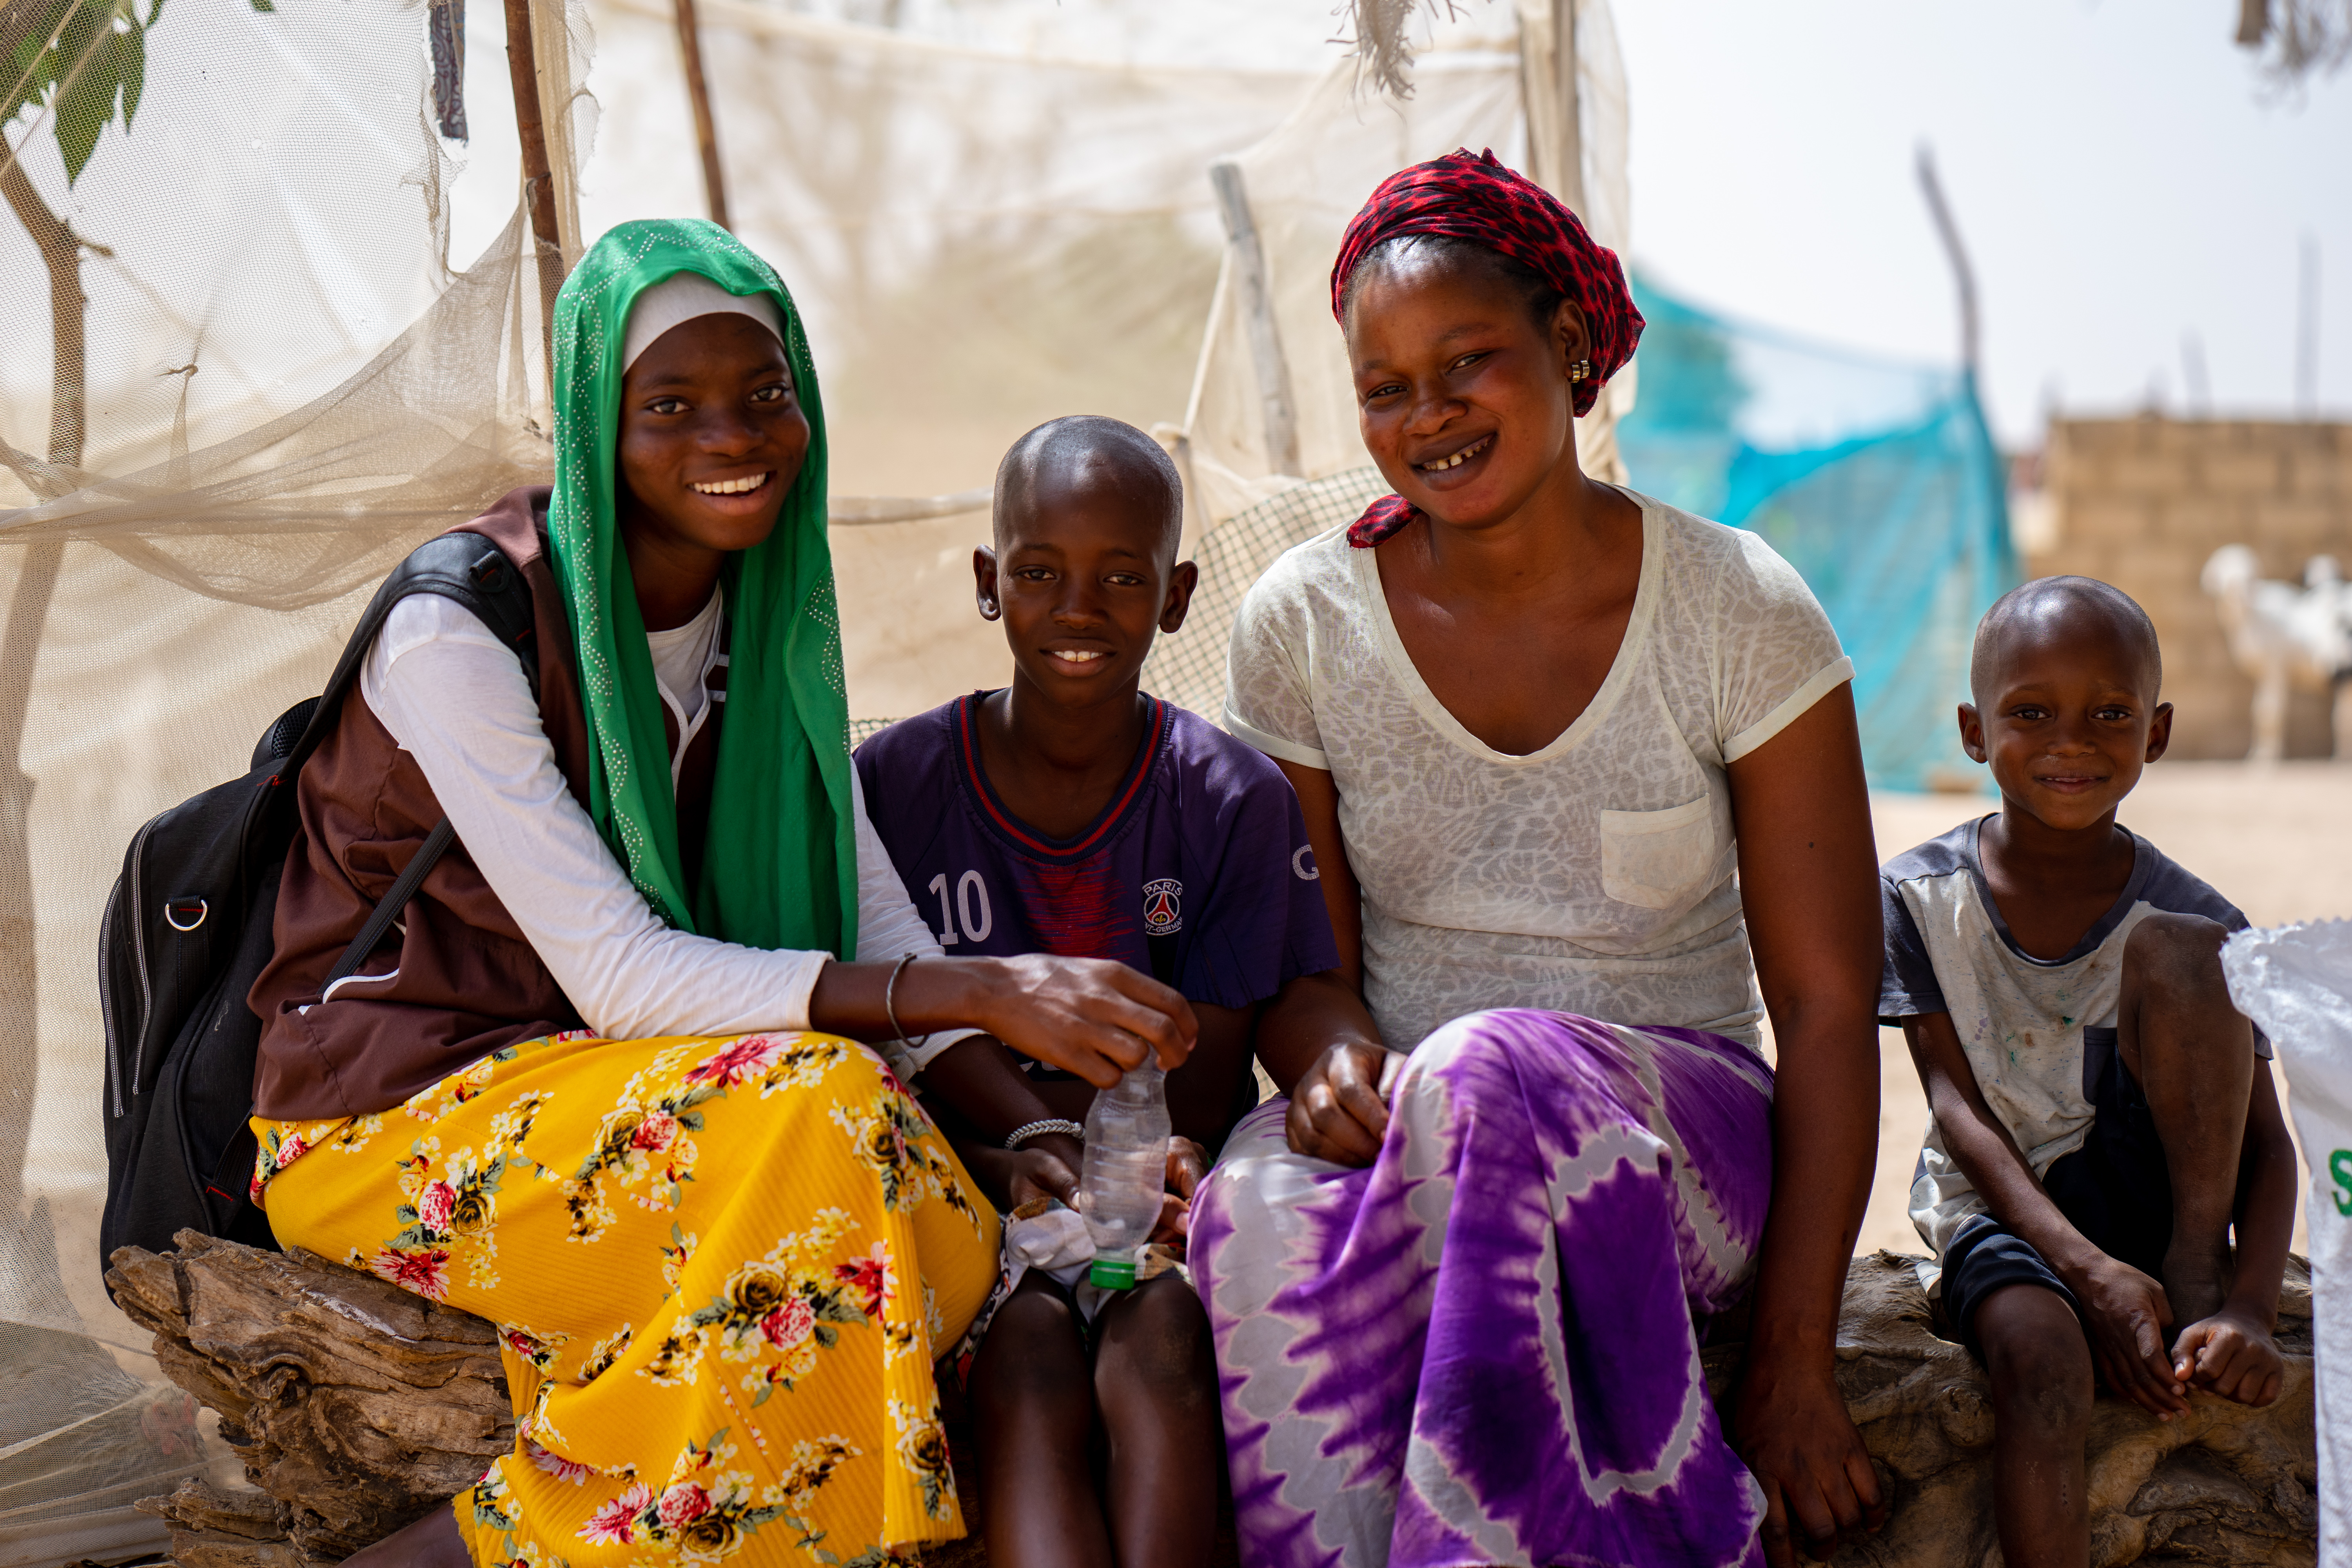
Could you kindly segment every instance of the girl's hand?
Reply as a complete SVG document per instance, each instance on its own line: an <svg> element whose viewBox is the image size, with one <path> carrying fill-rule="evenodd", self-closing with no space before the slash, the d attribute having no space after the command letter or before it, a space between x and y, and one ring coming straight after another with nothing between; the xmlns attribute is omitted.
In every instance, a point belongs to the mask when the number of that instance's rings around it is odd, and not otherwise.
<svg viewBox="0 0 2352 1568"><path fill-rule="evenodd" d="M1075 1073L1099 1089L1114 1086L1124 1072L1154 1055L1165 1069L1182 1064L1198 1038L1199 1024L1189 1003L1177 991L1117 961L1032 954L987 962L994 972L970 1021L1023 1054ZM909 982L926 967L917 963L907 972Z"/></svg>

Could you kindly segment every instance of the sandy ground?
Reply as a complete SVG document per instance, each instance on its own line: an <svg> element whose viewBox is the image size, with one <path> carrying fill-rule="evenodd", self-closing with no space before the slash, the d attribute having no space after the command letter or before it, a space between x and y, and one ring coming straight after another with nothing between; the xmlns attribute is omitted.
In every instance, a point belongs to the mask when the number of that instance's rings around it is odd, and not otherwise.
<svg viewBox="0 0 2352 1568"><path fill-rule="evenodd" d="M2352 916L2352 764L2297 762L2262 768L2240 763L2162 763L2150 769L2119 814L2120 819L2238 905L2256 926ZM1881 1037L1882 1104L1876 1178L1857 1247L1917 1253L1924 1249L1906 1213L1906 1197L1928 1112L1900 1031L1888 1029ZM1882 795L1873 801L1876 845L1882 860L1970 817L1997 808L1991 796ZM2295 1249L2304 1250L2305 1225L2298 1215Z"/></svg>

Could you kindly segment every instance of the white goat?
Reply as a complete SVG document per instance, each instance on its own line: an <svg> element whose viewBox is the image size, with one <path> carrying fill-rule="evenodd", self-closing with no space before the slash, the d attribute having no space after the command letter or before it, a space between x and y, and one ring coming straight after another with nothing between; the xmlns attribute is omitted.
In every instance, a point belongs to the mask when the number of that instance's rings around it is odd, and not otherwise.
<svg viewBox="0 0 2352 1568"><path fill-rule="evenodd" d="M2337 759L2352 758L2352 592L2333 555L2315 556L2305 566L2304 586L2260 578L2258 560L2249 547L2232 543L2217 550L2202 569L2201 587L2214 600L2234 660L2256 682L2252 709L2253 737L2249 761L2275 761L2283 757L2288 695L2292 686L2333 694L2333 746Z"/></svg>

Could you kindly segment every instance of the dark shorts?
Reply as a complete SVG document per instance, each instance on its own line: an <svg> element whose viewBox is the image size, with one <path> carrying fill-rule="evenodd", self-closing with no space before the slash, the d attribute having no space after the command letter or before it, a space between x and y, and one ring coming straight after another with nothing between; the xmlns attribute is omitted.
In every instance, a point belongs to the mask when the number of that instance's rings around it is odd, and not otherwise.
<svg viewBox="0 0 2352 1568"><path fill-rule="evenodd" d="M2172 1229L2168 1168L2141 1087L2120 1060L2113 1030L2085 1029L2085 1077L2095 1117L2083 1146L2051 1165L2042 1184L2061 1212L2086 1239L2109 1256L2158 1279ZM1989 1215L1979 1214L1964 1221L1943 1255L1940 1306L1945 1327L1980 1359L1983 1352L1975 1329L1976 1311L1989 1295L2010 1285L2031 1284L2050 1289L2080 1310L2077 1301L2038 1252Z"/></svg>

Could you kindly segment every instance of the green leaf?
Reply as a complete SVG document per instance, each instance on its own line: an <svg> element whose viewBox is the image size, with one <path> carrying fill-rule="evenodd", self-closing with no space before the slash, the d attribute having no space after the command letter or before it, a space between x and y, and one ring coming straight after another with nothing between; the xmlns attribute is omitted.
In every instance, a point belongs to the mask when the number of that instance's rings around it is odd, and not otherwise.
<svg viewBox="0 0 2352 1568"><path fill-rule="evenodd" d="M130 29L114 35L113 47L117 72L121 84L121 114L125 133L129 133L143 89L144 54L144 34L135 22Z"/></svg>
<svg viewBox="0 0 2352 1568"><path fill-rule="evenodd" d="M27 103L45 102L56 85L57 55L48 47L67 7L63 0L50 0L50 4L23 4L0 5L0 46L5 46L7 76L16 83L0 101L0 124L14 120Z"/></svg>
<svg viewBox="0 0 2352 1568"><path fill-rule="evenodd" d="M139 19L138 0L6 0L0 4L0 78L11 84L0 98L0 125L14 120L29 104L47 103L70 185L86 168L108 124L119 111L127 134L144 95L145 33L157 24L166 0L149 0L146 18ZM275 0L247 0L255 13L275 13Z"/></svg>
<svg viewBox="0 0 2352 1568"><path fill-rule="evenodd" d="M111 118L120 85L110 45L112 5L81 4L59 37L58 71L61 83L54 100L55 132L71 185L89 161L105 124Z"/></svg>
<svg viewBox="0 0 2352 1568"><path fill-rule="evenodd" d="M30 69L46 48L66 7L59 0L49 0L46 5L37 0L19 0L19 4L0 5L0 45L19 72Z"/></svg>

